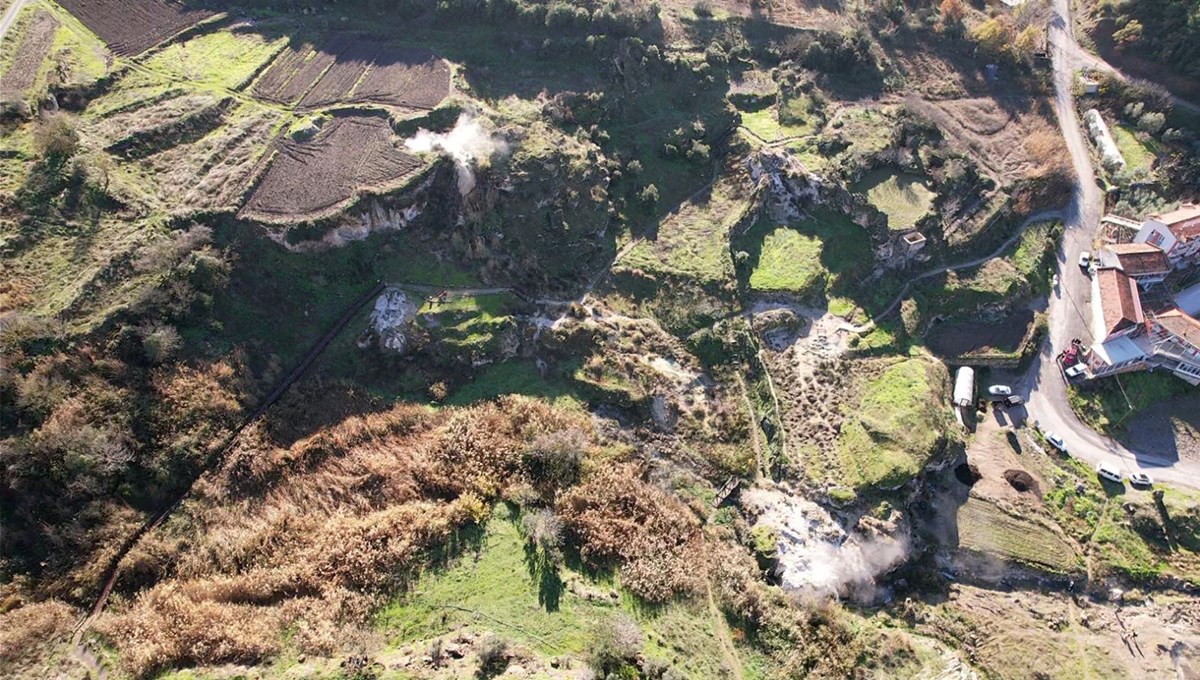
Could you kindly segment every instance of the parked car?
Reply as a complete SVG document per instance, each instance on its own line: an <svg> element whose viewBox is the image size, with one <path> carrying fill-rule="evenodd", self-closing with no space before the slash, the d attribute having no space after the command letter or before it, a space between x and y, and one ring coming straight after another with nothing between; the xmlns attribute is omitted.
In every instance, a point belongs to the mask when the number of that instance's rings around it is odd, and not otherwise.
<svg viewBox="0 0 1200 680"><path fill-rule="evenodd" d="M1081 269L1087 270L1091 262L1091 255L1089 251L1084 251L1080 253L1078 264Z"/></svg>
<svg viewBox="0 0 1200 680"><path fill-rule="evenodd" d="M1153 486L1153 481L1150 476L1144 473L1138 472L1130 475L1129 479L1131 484L1136 487L1149 488Z"/></svg>
<svg viewBox="0 0 1200 680"><path fill-rule="evenodd" d="M1046 433L1045 437L1047 442L1052 446L1064 454L1068 453L1065 441L1058 435L1051 433Z"/></svg>
<svg viewBox="0 0 1200 680"><path fill-rule="evenodd" d="M1023 398L1017 395L1011 395L1006 397L1003 403L1005 406L1012 407L1019 406L1024 404Z"/></svg>
<svg viewBox="0 0 1200 680"><path fill-rule="evenodd" d="M1072 378L1084 375L1087 371L1087 364L1079 363L1068 367L1064 371L1067 378Z"/></svg>
<svg viewBox="0 0 1200 680"><path fill-rule="evenodd" d="M1107 463L1101 463L1097 464L1096 469L1097 475L1103 479L1119 484L1123 483L1123 478L1120 472L1114 467Z"/></svg>
<svg viewBox="0 0 1200 680"><path fill-rule="evenodd" d="M993 396L1006 397L1012 394L1012 390L1011 387L1004 385L991 385L988 389L989 394Z"/></svg>

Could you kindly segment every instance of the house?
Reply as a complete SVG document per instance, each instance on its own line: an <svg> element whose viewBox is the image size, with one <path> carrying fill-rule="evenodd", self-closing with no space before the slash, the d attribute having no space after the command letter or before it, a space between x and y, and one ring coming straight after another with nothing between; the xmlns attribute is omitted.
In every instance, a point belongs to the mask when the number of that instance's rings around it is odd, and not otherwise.
<svg viewBox="0 0 1200 680"><path fill-rule="evenodd" d="M1106 341L1135 333L1145 320L1138 289L1137 282L1119 269L1105 268L1097 271L1093 279L1093 302L1098 308L1093 311L1094 337L1099 340Z"/></svg>
<svg viewBox="0 0 1200 680"><path fill-rule="evenodd" d="M1099 251L1100 267L1117 269L1133 279L1143 288L1162 282L1172 270L1166 253L1157 246L1146 243L1128 243L1107 245Z"/></svg>
<svg viewBox="0 0 1200 680"><path fill-rule="evenodd" d="M1200 321L1174 306L1164 311L1152 315L1147 324L1147 340L1157 365L1169 369L1177 376L1194 385L1200 384Z"/></svg>
<svg viewBox="0 0 1200 680"><path fill-rule="evenodd" d="M1143 243L1159 247L1165 252L1172 267L1177 269L1196 264L1200 256L1200 206L1193 203L1185 203L1177 209L1166 213L1152 215L1145 220L1134 239L1134 243Z"/></svg>
<svg viewBox="0 0 1200 680"><path fill-rule="evenodd" d="M1094 342L1087 358L1088 367L1095 378L1145 368L1147 357L1145 351L1131 339L1145 330L1145 316L1142 308L1138 283L1119 269L1113 268L1098 269L1093 279L1092 312Z"/></svg>

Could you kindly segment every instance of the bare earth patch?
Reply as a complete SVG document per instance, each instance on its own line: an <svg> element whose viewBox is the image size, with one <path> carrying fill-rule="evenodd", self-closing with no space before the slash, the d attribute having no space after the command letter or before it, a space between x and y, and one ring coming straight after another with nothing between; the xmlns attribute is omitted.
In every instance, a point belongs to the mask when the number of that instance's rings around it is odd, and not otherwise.
<svg viewBox="0 0 1200 680"><path fill-rule="evenodd" d="M59 24L48 12L38 10L31 24L25 33L10 66L0 79L0 96L19 96L35 84L39 70L53 41L55 31Z"/></svg>
<svg viewBox="0 0 1200 680"><path fill-rule="evenodd" d="M333 214L345 207L363 192L380 192L399 187L425 164L421 160L398 149L393 142L391 129L386 120L372 117L346 117L333 119L314 139L306 142L284 141L278 144L276 154L260 184L254 190L241 213L241 217L270 222L291 222L314 219Z"/></svg>
<svg viewBox="0 0 1200 680"><path fill-rule="evenodd" d="M213 15L212 11L187 9L181 4L159 0L62 0L60 4L106 43L114 53L124 56L136 55Z"/></svg>

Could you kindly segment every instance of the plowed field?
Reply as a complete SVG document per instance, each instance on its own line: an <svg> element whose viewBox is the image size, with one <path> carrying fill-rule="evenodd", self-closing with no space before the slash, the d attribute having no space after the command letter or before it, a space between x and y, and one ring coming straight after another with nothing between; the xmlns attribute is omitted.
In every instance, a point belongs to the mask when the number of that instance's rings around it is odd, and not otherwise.
<svg viewBox="0 0 1200 680"><path fill-rule="evenodd" d="M254 190L241 213L242 217L269 222L292 222L316 219L335 213L365 191L384 191L400 185L423 166L420 160L395 148L388 121L371 117L334 118L313 140L306 142L285 141L277 145L276 154L260 184Z"/></svg>
<svg viewBox="0 0 1200 680"><path fill-rule="evenodd" d="M214 15L212 11L187 9L181 5L163 0L61 0L59 3L106 43L114 53L124 56L136 55L208 17Z"/></svg>
<svg viewBox="0 0 1200 680"><path fill-rule="evenodd" d="M375 103L415 109L432 109L449 94L450 70L446 62L427 50L366 41L344 36L329 39L317 47L307 43L285 49L254 86L255 94L269 100L311 108L342 102Z"/></svg>

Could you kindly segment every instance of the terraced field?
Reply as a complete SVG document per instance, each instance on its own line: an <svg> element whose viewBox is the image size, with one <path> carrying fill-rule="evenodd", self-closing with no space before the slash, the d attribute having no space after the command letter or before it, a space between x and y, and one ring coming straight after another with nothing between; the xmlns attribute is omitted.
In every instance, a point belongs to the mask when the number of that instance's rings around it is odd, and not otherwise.
<svg viewBox="0 0 1200 680"><path fill-rule="evenodd" d="M1080 565L1078 556L1071 544L1047 527L1034 521L1009 514L990 502L970 497L958 510L958 528L960 548L981 552L1057 573L1070 573L1078 570Z"/></svg>
<svg viewBox="0 0 1200 680"><path fill-rule="evenodd" d="M130 56L142 53L151 47L214 15L212 11L186 8L181 4L158 0L61 0L60 4L106 43L114 53L123 56Z"/></svg>
<svg viewBox="0 0 1200 680"><path fill-rule="evenodd" d="M316 44L306 42L286 48L255 84L253 93L267 100L309 108L349 102L372 103L421 110L433 109L449 94L450 72L447 63L426 49L392 45L345 35L340 35Z"/></svg>
<svg viewBox="0 0 1200 680"><path fill-rule="evenodd" d="M397 186L422 167L422 161L397 149L392 141L392 132L386 120L380 118L356 116L333 119L314 139L306 142L284 141L278 144L275 157L241 212L242 217L271 222L299 221L333 213L347 205L362 191L383 190Z"/></svg>

